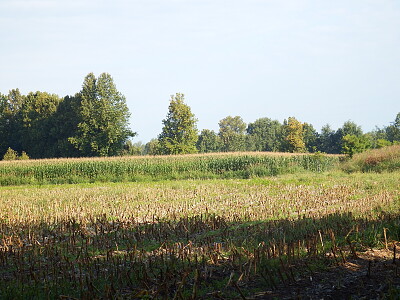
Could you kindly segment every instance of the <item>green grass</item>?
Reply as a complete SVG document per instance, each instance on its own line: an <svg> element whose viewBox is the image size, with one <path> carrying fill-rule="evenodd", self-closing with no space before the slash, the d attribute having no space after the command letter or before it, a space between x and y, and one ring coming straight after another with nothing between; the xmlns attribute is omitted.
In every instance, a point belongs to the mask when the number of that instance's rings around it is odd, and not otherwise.
<svg viewBox="0 0 400 300"><path fill-rule="evenodd" d="M321 172L330 170L338 165L339 156L274 154L260 153L236 153L234 154L224 154L148 157L116 158L69 159L5 162L0 162L0 185L4 186L11 185L36 184L51 184L99 182L140 182L158 180L211 179L236 178L248 178L268 176L290 173L298 173L304 171Z"/></svg>
<svg viewBox="0 0 400 300"><path fill-rule="evenodd" d="M400 145L394 145L378 149L371 150L361 153L357 154L342 165L342 169L348 173L355 172L391 172L400 170Z"/></svg>

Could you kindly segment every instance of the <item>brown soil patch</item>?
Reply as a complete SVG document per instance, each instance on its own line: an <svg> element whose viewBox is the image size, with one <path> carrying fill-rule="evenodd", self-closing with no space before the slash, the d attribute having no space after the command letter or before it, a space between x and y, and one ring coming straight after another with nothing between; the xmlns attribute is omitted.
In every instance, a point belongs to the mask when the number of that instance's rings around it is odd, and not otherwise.
<svg viewBox="0 0 400 300"><path fill-rule="evenodd" d="M337 266L331 267L326 271L320 272L314 272L306 277L296 279L296 281L285 286L280 285L274 290L270 290L260 293L249 299L400 299L400 262L397 257L393 262L393 248L390 250L370 250L358 253L356 258L349 258L344 262L340 262ZM400 251L399 244L396 249Z"/></svg>

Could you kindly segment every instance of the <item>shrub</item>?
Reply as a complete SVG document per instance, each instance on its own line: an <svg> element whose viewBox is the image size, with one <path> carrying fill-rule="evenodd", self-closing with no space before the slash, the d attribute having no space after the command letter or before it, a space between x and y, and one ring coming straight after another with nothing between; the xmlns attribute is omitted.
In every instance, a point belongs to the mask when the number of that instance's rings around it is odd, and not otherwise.
<svg viewBox="0 0 400 300"><path fill-rule="evenodd" d="M18 158L18 153L14 150L9 147L3 157L3 160L9 160L7 161L13 160L17 160Z"/></svg>
<svg viewBox="0 0 400 300"><path fill-rule="evenodd" d="M20 157L17 159L22 160L28 160L30 158L26 152L24 151L22 151L22 153Z"/></svg>

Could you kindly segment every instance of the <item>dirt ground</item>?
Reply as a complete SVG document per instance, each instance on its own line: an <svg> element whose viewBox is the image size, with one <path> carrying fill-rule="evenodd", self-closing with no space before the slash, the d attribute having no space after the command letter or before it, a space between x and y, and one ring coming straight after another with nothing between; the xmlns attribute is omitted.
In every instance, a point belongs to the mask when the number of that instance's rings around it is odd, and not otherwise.
<svg viewBox="0 0 400 300"><path fill-rule="evenodd" d="M400 299L400 253L396 253L396 259L393 261L394 253L393 244L389 249L375 250L370 250L363 252L358 252L356 257L348 258L325 271L319 272L314 272L305 278L299 278L292 282L285 285L281 284L276 286L276 289L258 293L258 294L246 299L349 299ZM397 245L395 250L400 252L400 245Z"/></svg>

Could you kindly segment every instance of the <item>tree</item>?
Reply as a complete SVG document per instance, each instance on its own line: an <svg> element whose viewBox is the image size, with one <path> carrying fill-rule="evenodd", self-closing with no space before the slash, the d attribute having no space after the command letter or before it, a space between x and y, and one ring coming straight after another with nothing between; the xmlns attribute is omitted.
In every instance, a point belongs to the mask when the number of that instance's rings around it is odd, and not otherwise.
<svg viewBox="0 0 400 300"><path fill-rule="evenodd" d="M322 127L320 135L319 142L318 150L322 152L329 153L333 153L333 139L335 132L330 126L331 125L327 124Z"/></svg>
<svg viewBox="0 0 400 300"><path fill-rule="evenodd" d="M311 124L305 123L303 125L303 136L306 149L309 152L316 152L318 147L319 141L319 135L318 133Z"/></svg>
<svg viewBox="0 0 400 300"><path fill-rule="evenodd" d="M164 126L161 133L158 138L159 142L159 147L161 154L178 154L195 153L197 152L196 145L198 131L196 126L197 120L188 105L184 101L184 94L176 93L176 95L171 95L169 107L169 111L166 118L162 121Z"/></svg>
<svg viewBox="0 0 400 300"><path fill-rule="evenodd" d="M143 154L145 150L145 145L141 144L143 143L139 141L139 142L134 143L130 140L128 140L124 145L123 150L121 154L127 156L132 156L143 155Z"/></svg>
<svg viewBox="0 0 400 300"><path fill-rule="evenodd" d="M231 117L233 116L229 116L219 121L219 135L221 139L222 143L222 151L228 152L233 151L244 151L246 148L245 142L245 138L246 122L245 124L240 116Z"/></svg>
<svg viewBox="0 0 400 300"><path fill-rule="evenodd" d="M342 127L338 129L338 130L342 136L348 135L361 136L363 135L363 130L362 132L361 126L358 125L352 121L349 120L344 123Z"/></svg>
<svg viewBox="0 0 400 300"><path fill-rule="evenodd" d="M22 151L21 138L22 120L21 109L23 104L26 98L20 93L19 89L14 89L9 92L7 96L1 94L0 101L1 99L0 112L0 135L1 133L0 149L1 153L5 153L9 147L17 151Z"/></svg>
<svg viewBox="0 0 400 300"><path fill-rule="evenodd" d="M221 146L221 142L219 137L213 130L205 129L203 130L202 130L198 138L196 145L197 148L200 153L218 152L220 150Z"/></svg>
<svg viewBox="0 0 400 300"><path fill-rule="evenodd" d="M249 141L250 146L248 150L257 151L277 151L281 148L282 142L282 124L276 120L272 120L268 118L261 118L252 123L249 123L247 129L247 133L249 137L248 141Z"/></svg>
<svg viewBox="0 0 400 300"><path fill-rule="evenodd" d="M285 148L287 148L285 150L289 152L305 152L306 148L306 146L304 140L303 124L293 117L289 117L288 120L284 120L284 125L285 139L287 143Z"/></svg>
<svg viewBox="0 0 400 300"><path fill-rule="evenodd" d="M144 150L144 154L149 155L156 155L160 154L159 147L159 143L158 139L152 139L152 140L148 142L145 146Z"/></svg>
<svg viewBox="0 0 400 300"><path fill-rule="evenodd" d="M120 154L127 139L136 135L128 127L130 114L126 102L125 97L117 90L112 78L108 73L102 73L97 80L92 72L85 77L82 89L79 95L81 104L79 113L80 120L76 134L68 139L84 156L110 156Z"/></svg>
<svg viewBox="0 0 400 300"><path fill-rule="evenodd" d="M14 150L9 147L3 157L3 160L7 160L8 161L12 160L16 160L18 159L18 155L17 151Z"/></svg>
<svg viewBox="0 0 400 300"><path fill-rule="evenodd" d="M53 141L49 150L52 157L78 157L84 154L70 142L69 138L73 137L78 135L78 124L82 121L80 112L81 108L81 99L78 93L74 96L65 96L58 106L56 111L49 119L49 139Z"/></svg>
<svg viewBox="0 0 400 300"><path fill-rule="evenodd" d="M44 158L53 157L52 149L53 145L56 141L51 138L50 132L53 126L50 121L51 116L56 112L58 106L62 100L56 95L38 91L34 93L30 92L27 96L24 97L24 101L21 107L21 122L22 127L20 130L20 143L23 150L29 153L30 156L34 158Z"/></svg>
<svg viewBox="0 0 400 300"><path fill-rule="evenodd" d="M399 141L400 141L400 111L396 116L395 120L390 126L386 127L386 132L388 140L392 142Z"/></svg>
<svg viewBox="0 0 400 300"><path fill-rule="evenodd" d="M347 155L352 158L354 154L362 152L369 148L370 146L369 139L364 136L363 135L359 136L348 134L343 137L342 142L342 153Z"/></svg>

